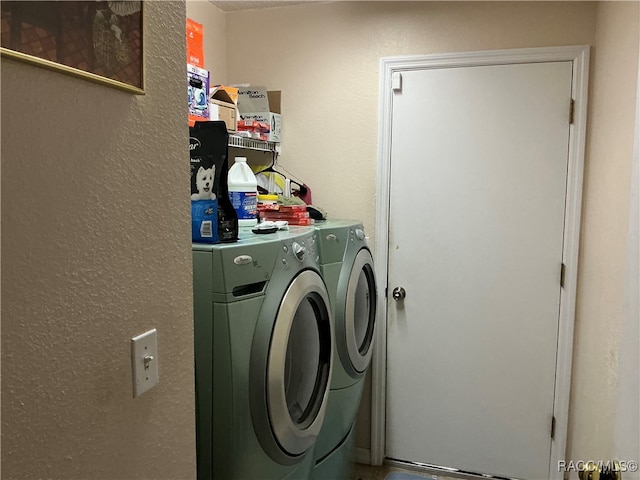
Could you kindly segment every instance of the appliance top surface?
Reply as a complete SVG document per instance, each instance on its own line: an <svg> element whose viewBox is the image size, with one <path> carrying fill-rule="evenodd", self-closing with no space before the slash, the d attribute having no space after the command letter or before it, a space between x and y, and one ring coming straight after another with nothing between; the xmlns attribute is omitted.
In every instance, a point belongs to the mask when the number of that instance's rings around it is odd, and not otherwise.
<svg viewBox="0 0 640 480"><path fill-rule="evenodd" d="M219 249L235 248L247 246L259 245L276 241L285 241L304 237L314 232L313 226L289 226L289 230L280 230L276 232L268 234L256 234L252 232L252 227L239 227L239 241L231 243L206 244L202 243L192 243L192 251L211 251Z"/></svg>
<svg viewBox="0 0 640 480"><path fill-rule="evenodd" d="M314 224L314 228L317 230L329 229L334 228L345 228L358 226L362 226L362 221L358 220L350 219L328 219L323 221L318 221Z"/></svg>

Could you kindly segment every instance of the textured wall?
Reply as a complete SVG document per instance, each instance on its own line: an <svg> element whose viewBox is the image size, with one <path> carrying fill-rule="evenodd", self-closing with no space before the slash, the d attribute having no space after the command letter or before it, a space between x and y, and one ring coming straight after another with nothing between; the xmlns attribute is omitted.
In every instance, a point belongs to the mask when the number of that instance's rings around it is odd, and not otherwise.
<svg viewBox="0 0 640 480"><path fill-rule="evenodd" d="M614 451L614 429L617 404L616 399L618 376L618 350L620 339L620 327L623 311L631 169L635 124L635 105L637 86L640 11L638 2L598 2L595 45L592 55L589 114L587 136L587 155L585 168L581 243L580 248L579 271L571 403L569 449L574 460L611 458L620 453Z"/></svg>
<svg viewBox="0 0 640 480"><path fill-rule="evenodd" d="M145 35L146 95L140 96L2 58L2 366L2 478L119 479L153 478L180 479L195 478L195 455L192 308L188 150L185 104L185 2L145 2ZM154 327L158 329L159 385L135 400L132 396L130 338Z"/></svg>
<svg viewBox="0 0 640 480"><path fill-rule="evenodd" d="M631 156L634 103L637 59L638 2L332 2L227 14L227 65L229 82L265 84L271 89L283 90L282 105L284 117L282 167L312 186L314 202L335 217L353 217L362 219L369 234L373 236L375 221L379 62L380 57L494 49L572 45L593 45L588 151L585 180L583 225L573 389L567 459L601 458L611 453L615 405L613 396L617 366L615 353L622 296L622 279L628 208L628 183ZM360 416L359 445L368 446L367 414ZM369 411L365 400L363 412Z"/></svg>

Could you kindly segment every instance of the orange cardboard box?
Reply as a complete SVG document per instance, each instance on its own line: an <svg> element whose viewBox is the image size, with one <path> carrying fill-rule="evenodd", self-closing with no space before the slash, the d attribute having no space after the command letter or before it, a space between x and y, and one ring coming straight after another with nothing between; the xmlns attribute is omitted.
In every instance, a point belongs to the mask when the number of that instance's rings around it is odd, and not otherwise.
<svg viewBox="0 0 640 480"><path fill-rule="evenodd" d="M203 35L203 25L191 19L187 18L186 23L187 59L187 63L204 69Z"/></svg>

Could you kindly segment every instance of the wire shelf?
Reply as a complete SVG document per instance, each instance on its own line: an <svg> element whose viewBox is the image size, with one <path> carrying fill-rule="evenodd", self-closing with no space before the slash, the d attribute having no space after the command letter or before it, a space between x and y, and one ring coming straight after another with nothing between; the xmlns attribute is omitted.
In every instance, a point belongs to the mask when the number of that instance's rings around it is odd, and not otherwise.
<svg viewBox="0 0 640 480"><path fill-rule="evenodd" d="M233 147L268 152L274 152L278 151L277 143L273 142L264 141L242 137L234 135L229 135L228 146Z"/></svg>

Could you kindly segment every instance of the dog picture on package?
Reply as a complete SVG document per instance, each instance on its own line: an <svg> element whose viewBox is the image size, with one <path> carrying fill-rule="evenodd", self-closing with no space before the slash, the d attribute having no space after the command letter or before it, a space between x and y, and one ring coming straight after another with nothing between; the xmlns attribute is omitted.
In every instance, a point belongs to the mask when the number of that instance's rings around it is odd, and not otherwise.
<svg viewBox="0 0 640 480"><path fill-rule="evenodd" d="M195 175L195 185L197 192L191 194L191 200L216 200L216 195L214 191L215 165L214 165L209 168L199 167Z"/></svg>

